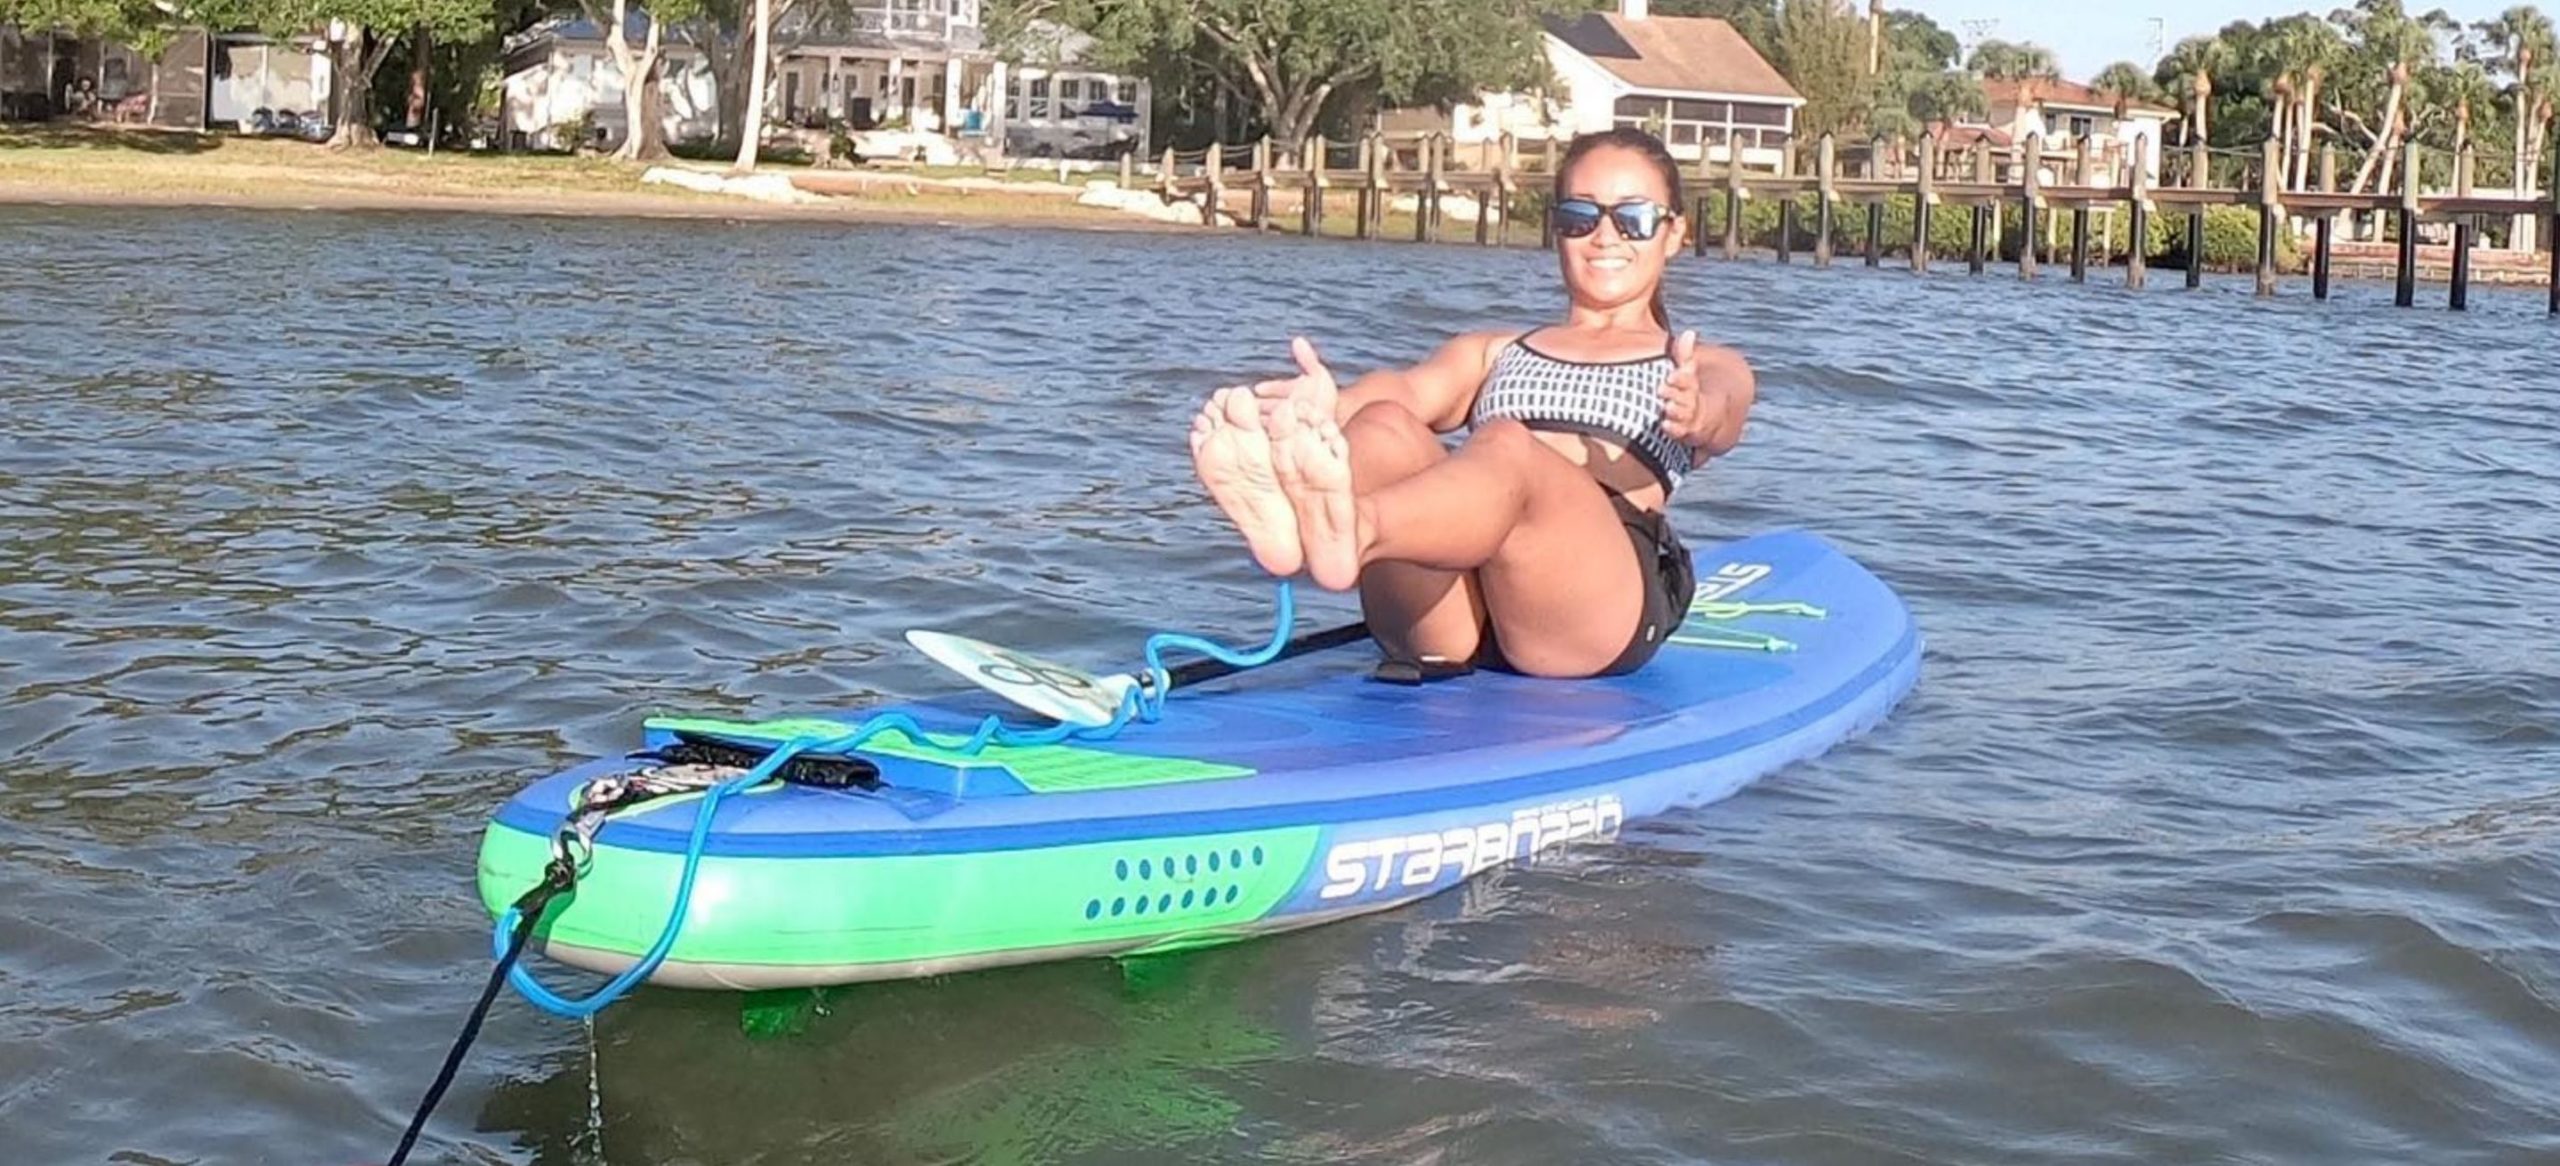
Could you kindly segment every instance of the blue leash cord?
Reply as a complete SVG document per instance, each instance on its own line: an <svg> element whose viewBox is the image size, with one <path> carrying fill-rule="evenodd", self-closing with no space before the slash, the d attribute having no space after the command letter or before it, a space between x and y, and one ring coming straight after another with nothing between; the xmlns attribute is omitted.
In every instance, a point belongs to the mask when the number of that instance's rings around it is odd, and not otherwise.
<svg viewBox="0 0 2560 1166"><path fill-rule="evenodd" d="M707 788L697 811L668 919L655 942L639 961L581 1000L565 998L544 987L518 961L508 968L507 981L533 1005L558 1017L576 1019L591 1018L655 972L674 946L688 909L700 862L718 804L726 796L764 783L800 752L849 753L879 734L895 731L920 744L928 740L922 726L905 713L874 714L843 735L829 738L796 737L782 743L746 773ZM1063 723L1037 730L1005 725L998 716L988 715L969 739L952 751L973 757L991 744L1022 746L1054 744L1071 739L1098 740L1112 738L1133 721L1159 721L1172 681L1161 659L1167 650L1193 651L1235 667L1253 668L1276 658L1286 646L1294 621L1293 586L1284 579L1277 584L1277 625L1270 643L1254 652L1239 652L1200 637L1170 632L1152 633L1145 643L1146 681L1126 694L1111 721L1098 727ZM509 959L510 938L521 922L520 907L511 906L495 921L492 956L503 964Z"/></svg>

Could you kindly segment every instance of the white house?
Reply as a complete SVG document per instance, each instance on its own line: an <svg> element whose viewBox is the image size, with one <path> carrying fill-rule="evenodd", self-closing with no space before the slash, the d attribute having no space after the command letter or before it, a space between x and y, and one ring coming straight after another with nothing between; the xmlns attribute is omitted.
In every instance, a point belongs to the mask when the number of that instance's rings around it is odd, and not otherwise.
<svg viewBox="0 0 2560 1166"><path fill-rule="evenodd" d="M2092 139L2091 185L2123 185L2136 165L2150 181L2158 181L2166 125L2179 114L2169 108L2103 95L2083 84L2051 78L2026 80L1985 80L1983 87L1990 113L1985 119L1959 119L1943 129L1945 143L1961 149L1985 141L2006 159L2016 159L2029 136L2041 138L2046 181L2069 181L2081 137Z"/></svg>
<svg viewBox="0 0 2560 1166"><path fill-rule="evenodd" d="M1565 138L1626 124L1660 134L1674 156L1686 161L1739 157L1745 166L1772 169L1780 167L1805 99L1728 22L1717 18L1652 16L1647 0L1621 0L1616 11L1547 18L1540 38L1559 87L1555 92L1484 94L1477 102L1457 104L1438 128L1451 136L1456 158L1479 156L1506 132L1516 139ZM1401 125L1414 126L1408 110Z"/></svg>
<svg viewBox="0 0 2560 1166"><path fill-rule="evenodd" d="M1149 91L1145 82L1081 67L1074 61L1087 40L1066 30L1047 29L1048 46L1038 67L1009 63L985 49L979 0L854 0L782 33L792 47L781 53L768 81L767 108L770 120L813 128L841 122L853 128L901 127L1034 156L1121 147L1147 150ZM541 26L512 46L506 64L506 123L513 136L529 145L559 145L556 131L590 112L603 144L622 139L622 80L599 28L586 21L559 20ZM672 32L666 38L666 131L670 141L709 136L717 131L717 90L706 56ZM645 38L647 18L635 15L626 35L636 44Z"/></svg>
<svg viewBox="0 0 2560 1166"><path fill-rule="evenodd" d="M592 138L585 144L605 148L626 138L624 80L600 27L584 19L553 18L519 35L509 43L503 63L501 133L508 146L541 149L574 148L571 128L586 118ZM662 131L669 142L711 136L717 133L717 88L707 58L672 34L662 34L660 77ZM625 37L635 47L646 44L649 17L635 13L626 20Z"/></svg>

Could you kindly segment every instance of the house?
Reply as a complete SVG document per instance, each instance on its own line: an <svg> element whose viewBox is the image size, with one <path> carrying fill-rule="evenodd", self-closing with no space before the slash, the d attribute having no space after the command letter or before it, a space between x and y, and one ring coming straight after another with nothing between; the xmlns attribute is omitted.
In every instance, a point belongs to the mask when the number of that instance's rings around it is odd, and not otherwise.
<svg viewBox="0 0 2560 1166"><path fill-rule="evenodd" d="M582 18L554 17L508 39L502 60L500 141L506 148L567 149L583 145L608 148L627 137L624 80L601 27ZM669 142L717 136L717 88L708 57L677 34L662 31L659 72L661 130ZM635 11L626 17L624 37L635 49L647 43L650 18Z"/></svg>
<svg viewBox="0 0 2560 1166"><path fill-rule="evenodd" d="M334 124L333 63L328 42L322 36L306 35L278 39L252 33L223 33L212 36L210 64L211 79L206 125L254 126L259 111L288 111Z"/></svg>
<svg viewBox="0 0 2560 1166"><path fill-rule="evenodd" d="M1145 81L1088 69L1075 63L1083 37L1051 28L1048 63L1035 67L1005 61L986 49L979 0L852 0L841 8L802 14L776 35L786 45L769 76L767 119L796 126L894 127L936 133L1013 153L1048 155L1112 148L1146 150L1150 94ZM585 121L603 145L623 138L622 80L599 27L584 20L554 20L518 38L505 59L505 124L511 141L558 147L561 129ZM709 137L718 131L718 94L707 55L672 29L664 38L665 128L669 140ZM626 37L636 45L646 39L646 17L634 15Z"/></svg>
<svg viewBox="0 0 2560 1166"><path fill-rule="evenodd" d="M63 31L31 30L0 23L0 120L41 120L63 115L176 128L203 128L207 122L206 95L210 40L199 29L174 34L158 57L147 57L129 46Z"/></svg>
<svg viewBox="0 0 2560 1166"><path fill-rule="evenodd" d="M1421 111L1393 111L1381 123L1409 133L1423 127L1449 135L1457 164L1484 165L1502 137L1561 140L1622 125L1644 128L1662 137L1673 156L1685 161L1739 159L1746 168L1781 168L1805 99L1728 22L1717 18L1653 16L1647 0L1620 0L1617 10L1545 18L1540 41L1559 88L1552 92L1485 94L1476 102L1456 104L1443 119Z"/></svg>
<svg viewBox="0 0 2560 1166"><path fill-rule="evenodd" d="M1959 119L1940 128L1942 148L1969 151L1976 143L1987 144L2001 161L2004 173L2019 163L2028 137L2041 138L2046 181L2068 182L2081 138L2091 138L2091 185L2123 186L2137 165L2148 180L2157 182L2166 127L2178 111L2096 92L2087 85L2049 77L2021 80L1987 80L1982 83L1990 114L1982 119Z"/></svg>

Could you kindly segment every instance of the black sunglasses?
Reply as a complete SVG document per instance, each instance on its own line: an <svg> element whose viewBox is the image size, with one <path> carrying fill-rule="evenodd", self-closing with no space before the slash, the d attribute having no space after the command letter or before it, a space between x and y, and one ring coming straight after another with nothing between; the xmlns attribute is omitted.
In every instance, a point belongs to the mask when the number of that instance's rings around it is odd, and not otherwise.
<svg viewBox="0 0 2560 1166"><path fill-rule="evenodd" d="M1556 233L1565 238L1579 238L1596 232L1604 216L1613 222L1619 235L1626 240L1639 242L1652 239L1669 220L1678 217L1675 210L1648 199L1629 199L1604 208L1593 199L1569 198L1554 204L1551 214Z"/></svg>

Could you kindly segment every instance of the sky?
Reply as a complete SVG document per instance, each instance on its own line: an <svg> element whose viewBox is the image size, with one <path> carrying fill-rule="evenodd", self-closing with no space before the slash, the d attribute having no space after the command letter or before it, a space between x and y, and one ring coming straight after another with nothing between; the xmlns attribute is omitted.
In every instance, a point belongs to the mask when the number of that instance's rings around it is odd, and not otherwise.
<svg viewBox="0 0 2560 1166"><path fill-rule="evenodd" d="M1970 45L1983 38L2033 42L2054 50L2067 77L2085 81L2116 60L2129 60L2147 66L2155 61L2153 20L2158 20L2158 51L2163 52L2187 36L2212 33L2234 20L2258 21L2304 11L2322 14L2349 5L2353 0L2296 0L2290 4L2243 0L1888 0L1888 6L1920 11ZM2438 6L2465 25L2487 19L2521 0L2411 0L2407 7L2419 13ZM2544 10L2560 18L2560 2L2543 1Z"/></svg>

